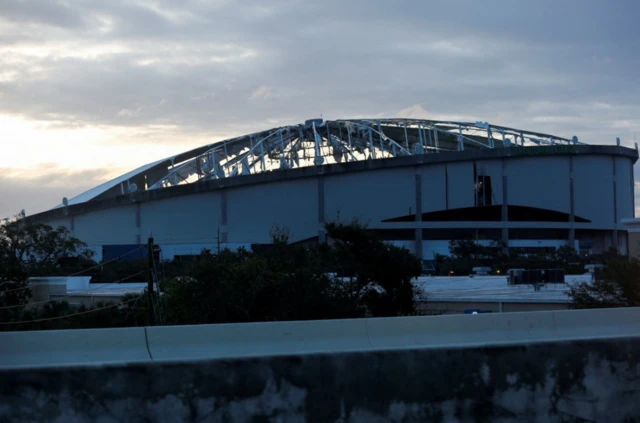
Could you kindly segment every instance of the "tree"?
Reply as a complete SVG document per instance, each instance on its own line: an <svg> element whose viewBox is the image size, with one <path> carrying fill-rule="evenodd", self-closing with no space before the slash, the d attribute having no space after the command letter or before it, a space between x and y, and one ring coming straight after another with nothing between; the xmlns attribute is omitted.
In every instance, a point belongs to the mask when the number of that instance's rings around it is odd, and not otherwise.
<svg viewBox="0 0 640 423"><path fill-rule="evenodd" d="M347 287L350 297L361 304L367 313L376 316L395 316L415 313L414 299L417 294L411 280L421 274L421 264L419 259L406 249L389 244L377 239L374 233L357 221L345 224L336 222L326 223L325 228L332 243L328 253L330 260L336 268L338 275L346 279L342 281Z"/></svg>
<svg viewBox="0 0 640 423"><path fill-rule="evenodd" d="M493 240L487 245L480 244L474 240L465 239L461 240L451 240L449 243L449 257L441 255L436 256L436 262L439 274L447 274L451 273L459 275L471 274L473 267L480 266L492 267L498 270L505 267L508 257L503 252L505 246L503 241L499 240Z"/></svg>
<svg viewBox="0 0 640 423"><path fill-rule="evenodd" d="M0 226L0 305L14 305L25 304L31 298L31 293L27 286L28 276L53 276L79 269L87 262L91 263L92 252L86 249L86 245L78 239L74 238L66 228L62 227L55 229L45 224L29 222L23 211L12 219L5 219Z"/></svg>
<svg viewBox="0 0 640 423"><path fill-rule="evenodd" d="M563 245L555 250L552 259L552 264L556 267L564 268L567 274L576 274L584 272L584 263L577 250L572 245Z"/></svg>
<svg viewBox="0 0 640 423"><path fill-rule="evenodd" d="M640 260L636 259L617 258L609 260L606 268L591 283L583 282L571 286L568 294L572 301L570 305L573 309L590 308L631 307L640 306Z"/></svg>
<svg viewBox="0 0 640 423"><path fill-rule="evenodd" d="M477 260L483 257L484 250L482 246L473 240L466 239L464 240L453 240L449 241L449 250L450 254L453 258L462 259Z"/></svg>
<svg viewBox="0 0 640 423"><path fill-rule="evenodd" d="M267 248L262 247L251 251L241 249L235 252L224 250L216 255L202 254L200 260L192 265L183 277L164 281L162 285L164 292L162 299L170 324L181 324L320 319L360 317L365 315L382 316L413 314L415 291L411 279L419 275L421 269L419 260L408 251L382 242L363 226L356 222L348 224L329 223L325 226L332 244L306 247L288 244L288 231L276 227L272 232L272 244Z"/></svg>
<svg viewBox="0 0 640 423"><path fill-rule="evenodd" d="M553 257L553 261L564 264L568 265L574 262L579 262L580 260L578 253L573 246L567 245L563 245L555 250Z"/></svg>
<svg viewBox="0 0 640 423"><path fill-rule="evenodd" d="M348 317L357 317L357 310L348 302L344 293L333 284L331 278L320 271L317 260L310 250L286 244L275 244L274 248L252 252L241 249L236 252L225 250L216 255L202 256L200 261L194 264L185 277L163 281L163 300L169 324L219 323L286 320L303 320Z"/></svg>
<svg viewBox="0 0 640 423"><path fill-rule="evenodd" d="M126 294L119 303L107 302L98 302L90 307L83 305L75 307L64 301L55 301L47 303L41 307L22 310L16 324L6 325L0 324L0 331L41 330L92 328L127 327L148 325L147 314L147 295L144 291L142 294Z"/></svg>
<svg viewBox="0 0 640 423"><path fill-rule="evenodd" d="M416 291L411 280L420 274L420 261L407 250L380 241L364 225L355 222L348 224L331 223L325 226L332 243L312 246L290 245L288 231L276 226L272 232L272 244L249 251L243 248L237 251L223 250L215 254L203 249L198 259L176 269L175 277L160 281L159 309L168 324L184 324L326 319L371 316L391 316L413 314ZM57 230L41 225L34 228L22 217L17 226L4 226L1 252L4 260L23 272L23 279L34 272L60 272L60 262L64 257L82 256L83 245L62 229ZM54 302L38 308L20 308L10 310L21 315L0 317L16 321L38 320L38 322L11 326L11 330L56 329L71 328L131 326L147 324L147 296L124 298L126 304L112 305L102 304L100 311L82 306L75 308L64 302Z"/></svg>

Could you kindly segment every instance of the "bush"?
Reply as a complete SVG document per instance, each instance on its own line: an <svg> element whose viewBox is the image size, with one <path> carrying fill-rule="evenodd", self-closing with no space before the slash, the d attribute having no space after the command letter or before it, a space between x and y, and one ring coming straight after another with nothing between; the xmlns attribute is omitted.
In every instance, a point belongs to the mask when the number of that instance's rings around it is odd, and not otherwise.
<svg viewBox="0 0 640 423"><path fill-rule="evenodd" d="M173 267L173 271L183 274L159 282L162 292L158 299L157 315L163 317L160 323L173 324L186 324L350 318L368 316L393 316L413 314L416 291L411 280L421 273L420 261L407 250L380 241L361 224L355 222L348 224L332 223L325 225L331 243L307 247L289 244L287 231L278 227L272 233L273 243L267 247L252 251L241 249L234 252L225 249L217 254L204 250L198 260ZM91 309L84 307L74 308L62 301L50 302L40 309L26 308L11 309L11 315L3 316L12 321L39 321L22 325L1 326L6 330L56 329L147 325L148 304L146 292L139 298L126 296L122 305L101 304ZM122 266L115 266L113 272L122 272Z"/></svg>
<svg viewBox="0 0 640 423"><path fill-rule="evenodd" d="M633 258L628 260L624 258L609 259L608 265L601 274L591 283L582 282L571 287L568 294L572 301L570 307L576 309L589 308L632 307L640 306L640 260Z"/></svg>

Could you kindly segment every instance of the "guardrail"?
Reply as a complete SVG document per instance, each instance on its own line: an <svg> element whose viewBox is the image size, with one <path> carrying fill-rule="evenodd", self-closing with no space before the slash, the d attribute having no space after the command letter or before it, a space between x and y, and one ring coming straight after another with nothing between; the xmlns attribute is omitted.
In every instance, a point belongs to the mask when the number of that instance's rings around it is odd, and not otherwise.
<svg viewBox="0 0 640 423"><path fill-rule="evenodd" d="M192 360L295 355L323 353L357 352L404 349L451 348L515 345L562 341L640 337L640 308L627 308L492 314L433 316L233 324L46 331L12 332L0 333L0 369L31 368L44 368L65 366L165 362L179 362Z"/></svg>

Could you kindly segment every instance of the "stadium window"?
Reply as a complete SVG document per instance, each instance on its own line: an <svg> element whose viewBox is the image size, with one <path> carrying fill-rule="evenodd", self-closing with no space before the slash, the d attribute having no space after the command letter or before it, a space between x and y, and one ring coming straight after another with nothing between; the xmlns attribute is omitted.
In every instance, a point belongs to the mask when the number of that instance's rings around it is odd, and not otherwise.
<svg viewBox="0 0 640 423"><path fill-rule="evenodd" d="M474 185L474 190L476 198L476 206L480 207L492 205L492 190L491 177L484 175L477 175Z"/></svg>

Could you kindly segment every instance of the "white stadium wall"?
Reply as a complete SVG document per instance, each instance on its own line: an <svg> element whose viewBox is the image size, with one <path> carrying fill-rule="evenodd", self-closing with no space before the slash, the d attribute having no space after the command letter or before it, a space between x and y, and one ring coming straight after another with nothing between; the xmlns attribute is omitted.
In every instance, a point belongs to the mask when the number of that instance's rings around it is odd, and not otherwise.
<svg viewBox="0 0 640 423"><path fill-rule="evenodd" d="M474 207L473 172L473 162L461 162L459 163L449 163L447 166L447 177L448 181L446 185L448 189L448 208L452 209L470 207Z"/></svg>
<svg viewBox="0 0 640 423"><path fill-rule="evenodd" d="M421 177L421 200L423 212L430 212L447 209L447 189L452 190L446 184L448 169L447 163L442 165L426 166L419 168L417 172ZM415 208L415 204L412 206Z"/></svg>
<svg viewBox="0 0 640 423"><path fill-rule="evenodd" d="M396 169L328 176L324 177L324 213L326 221L341 220L356 218L367 225L376 225L382 220L415 212L415 171L410 168L396 168Z"/></svg>
<svg viewBox="0 0 640 423"><path fill-rule="evenodd" d="M120 207L98 210L91 213L77 215L73 217L73 234L80 239L91 246L109 244L133 244L137 243L137 235L138 231L135 218L136 214L136 205L128 205Z"/></svg>
<svg viewBox="0 0 640 423"><path fill-rule="evenodd" d="M148 236L152 234L156 243L161 244L187 244L191 243L212 244L217 243L217 229L221 218L220 209L221 196L219 192L210 192L182 197L179 202L174 199L169 199L140 203L140 228L141 242L144 243ZM135 213L132 217L135 222Z"/></svg>
<svg viewBox="0 0 640 423"><path fill-rule="evenodd" d="M270 230L276 225L288 229L292 242L323 238L323 222L339 219L344 222L356 218L385 234L385 239L404 246L428 259L435 253L446 253L449 236L430 236L430 231L446 235L455 231L484 230L501 238L512 248L544 246L555 247L575 241L581 250L597 253L617 244L620 252L627 252L626 230L620 220L634 216L632 150L619 147L587 146L586 154L576 154L512 156L508 151L443 153L323 166L236 177L218 181L186 185L96 202L88 202L43 213L34 217L53 226L64 226L97 251L102 245L143 244L150 233L162 248L164 258L185 254L196 254L203 248L250 246L270 242ZM475 207L478 199L474 189L474 174L491 178L490 204L499 219L468 219L483 210ZM556 217L529 221L506 219L508 207L521 206L535 214L536 210L544 209ZM467 218L454 218L452 214L466 212ZM573 211L575 222L569 218Z"/></svg>
<svg viewBox="0 0 640 423"><path fill-rule="evenodd" d="M542 159L538 157L510 159L505 163L508 186L507 190L508 204L541 208L570 213L570 182L569 177L570 157L546 157Z"/></svg>
<svg viewBox="0 0 640 423"><path fill-rule="evenodd" d="M46 221L47 224L54 228L64 227L65 228L73 233L72 220L73 219L67 218L63 218L61 219L55 219Z"/></svg>
<svg viewBox="0 0 640 423"><path fill-rule="evenodd" d="M588 219L592 221L593 227L605 229L610 228L615 223L614 212L614 206L604 207L602 205L614 205L613 174L613 157L586 156L586 157L574 157L574 193L576 214Z"/></svg>
<svg viewBox="0 0 640 423"><path fill-rule="evenodd" d="M227 190L227 219L228 241L234 243L270 243L270 231L277 226L285 228L289 231L291 241L297 241L318 235L318 228L317 183L314 177L274 183L251 185Z"/></svg>
<svg viewBox="0 0 640 423"><path fill-rule="evenodd" d="M482 160L476 162L476 171L477 175L483 175L491 178L492 189L493 193L492 198L492 204L503 204L503 163L506 163L501 160Z"/></svg>
<svg viewBox="0 0 640 423"><path fill-rule="evenodd" d="M633 165L630 160L619 157L615 157L616 175L616 196L618 200L618 206L617 211L618 222L623 219L634 218L634 188Z"/></svg>

